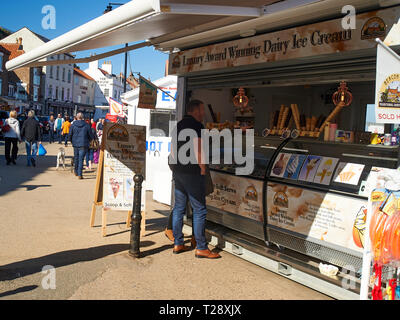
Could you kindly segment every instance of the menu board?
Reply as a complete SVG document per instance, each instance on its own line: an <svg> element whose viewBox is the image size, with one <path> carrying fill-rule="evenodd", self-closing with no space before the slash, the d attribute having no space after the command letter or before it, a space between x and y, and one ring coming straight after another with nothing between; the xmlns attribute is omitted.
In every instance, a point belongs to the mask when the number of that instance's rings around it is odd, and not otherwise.
<svg viewBox="0 0 400 320"><path fill-rule="evenodd" d="M239 215L257 221L263 221L263 208L262 201L263 181L255 180L211 171L211 175L214 186L214 192L206 197L207 205L217 208L223 211Z"/></svg>
<svg viewBox="0 0 400 320"><path fill-rule="evenodd" d="M136 174L140 174L145 177L146 136L146 127L132 125L122 124L106 123L104 130L103 138L104 148L103 198L103 207L114 210L128 211L132 210L133 203L134 185L133 179ZM144 205L144 192L142 192L142 208Z"/></svg>
<svg viewBox="0 0 400 320"><path fill-rule="evenodd" d="M354 185L358 185L361 175L364 169L365 165L352 163L342 162L340 162L336 171L334 179L334 182L339 183Z"/></svg>
<svg viewBox="0 0 400 320"><path fill-rule="evenodd" d="M322 241L328 242L335 245L353 250L358 252L362 252L365 228L367 201L334 194L314 191L270 182L267 188L267 206L268 224L286 230L293 232Z"/></svg>

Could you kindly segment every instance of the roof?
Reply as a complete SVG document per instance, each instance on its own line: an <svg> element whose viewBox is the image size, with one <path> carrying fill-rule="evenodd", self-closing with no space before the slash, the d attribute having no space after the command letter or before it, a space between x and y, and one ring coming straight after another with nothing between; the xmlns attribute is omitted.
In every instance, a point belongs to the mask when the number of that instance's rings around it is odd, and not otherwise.
<svg viewBox="0 0 400 320"><path fill-rule="evenodd" d="M76 74L86 79L92 81L96 81L86 73L83 71L77 68L74 68L74 74Z"/></svg>
<svg viewBox="0 0 400 320"><path fill-rule="evenodd" d="M103 69L99 68L99 69L103 74L103 75L107 76L111 76L108 72Z"/></svg>
<svg viewBox="0 0 400 320"><path fill-rule="evenodd" d="M0 42L0 46L1 46L10 52L9 60L11 60L25 53L25 51L23 50L19 50L20 46L20 44L16 43L6 43Z"/></svg>

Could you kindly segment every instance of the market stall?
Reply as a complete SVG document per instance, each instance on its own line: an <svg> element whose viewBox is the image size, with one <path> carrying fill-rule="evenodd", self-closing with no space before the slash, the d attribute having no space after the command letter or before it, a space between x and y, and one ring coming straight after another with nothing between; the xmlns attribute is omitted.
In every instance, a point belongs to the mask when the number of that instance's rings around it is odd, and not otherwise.
<svg viewBox="0 0 400 320"><path fill-rule="evenodd" d="M181 95L187 99L201 99L207 107L206 128L220 130L242 129L243 135L241 150L246 150L246 133L254 129L254 169L250 174L236 175L236 169L244 165L229 160L236 145L212 145L211 152L218 150L220 160L210 163L215 190L207 199L208 215L208 232L218 239L228 239L233 253L243 256L243 249L258 254L258 261L272 270L296 279L295 269L303 273L296 280L335 297L357 297L360 291L368 200L369 196L365 190L372 172L376 167L394 169L399 167L399 136L393 125L385 125L386 136L368 132L366 120L367 108L375 105L376 57L376 38L385 39L400 15L400 6L356 15L356 29L342 29L342 18L237 40L177 52L170 56L170 72L179 75ZM350 279L351 286L343 286L344 279ZM184 114L183 103L177 114ZM313 282L306 275L321 279ZM397 43L390 42L393 48L398 50Z"/></svg>

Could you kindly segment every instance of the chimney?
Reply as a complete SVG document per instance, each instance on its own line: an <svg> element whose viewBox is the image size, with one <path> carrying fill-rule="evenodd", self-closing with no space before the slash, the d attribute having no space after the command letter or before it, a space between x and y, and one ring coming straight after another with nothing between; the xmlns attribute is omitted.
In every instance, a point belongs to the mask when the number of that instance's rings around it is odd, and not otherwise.
<svg viewBox="0 0 400 320"><path fill-rule="evenodd" d="M23 41L22 37L20 37L16 39L16 43L20 45L19 46L18 50L23 50L23 48L22 41Z"/></svg>
<svg viewBox="0 0 400 320"><path fill-rule="evenodd" d="M102 66L101 68L105 71L110 74L112 74L112 66L111 61L105 61Z"/></svg>

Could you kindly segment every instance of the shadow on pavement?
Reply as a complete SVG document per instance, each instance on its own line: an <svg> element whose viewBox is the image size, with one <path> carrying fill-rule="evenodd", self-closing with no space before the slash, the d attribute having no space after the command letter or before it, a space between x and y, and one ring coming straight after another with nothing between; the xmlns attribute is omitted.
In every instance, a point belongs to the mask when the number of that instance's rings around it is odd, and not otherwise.
<svg viewBox="0 0 400 320"><path fill-rule="evenodd" d="M38 186L32 185L24 186L23 184L28 181L30 181L36 176L44 172L51 167L55 167L57 157L55 156L48 155L41 157L37 157L37 163L36 167L27 167L26 155L21 153L25 148L24 144L20 144L19 147L20 152L17 159L17 165L11 165L7 166L4 155L3 153L0 157L0 197L19 188L27 187L28 191L33 190L39 187L51 187L48 185Z"/></svg>
<svg viewBox="0 0 400 320"><path fill-rule="evenodd" d="M0 293L0 298L16 294L24 292L26 292L34 290L39 287L36 285L32 285L30 286L26 286L13 290L8 291L6 292Z"/></svg>
<svg viewBox="0 0 400 320"><path fill-rule="evenodd" d="M102 246L83 249L69 250L60 252L36 258L21 261L2 266L0 266L0 281L7 281L33 274L40 272L44 266L49 265L57 268L81 262L99 259L109 255L124 251L129 249L129 244L111 244Z"/></svg>

